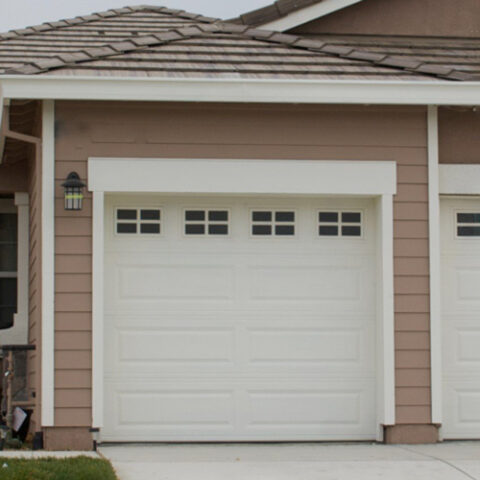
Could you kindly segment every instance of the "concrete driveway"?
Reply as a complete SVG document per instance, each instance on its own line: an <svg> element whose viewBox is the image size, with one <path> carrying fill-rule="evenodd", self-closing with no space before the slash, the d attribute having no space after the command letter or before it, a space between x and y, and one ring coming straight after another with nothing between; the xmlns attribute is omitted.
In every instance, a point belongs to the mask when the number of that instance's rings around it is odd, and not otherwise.
<svg viewBox="0 0 480 480"><path fill-rule="evenodd" d="M111 461L121 480L368 480L460 480L471 479L480 480L480 442L454 442L434 445L400 446L368 444L265 444L141 445L103 446L99 449L100 453Z"/></svg>

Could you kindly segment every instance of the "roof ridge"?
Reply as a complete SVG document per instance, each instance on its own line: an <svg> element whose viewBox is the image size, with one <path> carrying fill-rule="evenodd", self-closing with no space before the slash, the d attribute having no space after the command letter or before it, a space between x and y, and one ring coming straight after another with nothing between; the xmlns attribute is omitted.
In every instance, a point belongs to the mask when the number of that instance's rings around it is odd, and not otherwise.
<svg viewBox="0 0 480 480"><path fill-rule="evenodd" d="M173 9L165 7L149 5L138 5L134 6L128 6L120 8L108 10L56 21L46 22L41 24L20 29L14 29L0 34L0 41L23 37L43 32L57 30L71 26L81 25L107 18L119 17L125 15L136 12L149 11L159 13L168 14L182 18L186 18L205 23L213 23L220 20L220 19L187 12L183 10Z"/></svg>
<svg viewBox="0 0 480 480"><path fill-rule="evenodd" d="M387 68L398 69L422 75L433 76L441 79L452 80L471 80L475 77L464 72L459 72L452 68L431 65L418 60L405 59L401 57L358 50L352 47L333 45L321 40L310 39L297 35L288 34L241 25L224 22L214 22L210 23L193 25L169 30L163 32L134 37L120 41L107 43L102 46L86 48L73 53L59 54L47 59L27 63L19 67L5 71L3 75L14 74L36 75L56 69L86 62L98 60L146 48L204 35L210 33L220 33L239 34L257 40L277 43L345 59L363 62Z"/></svg>

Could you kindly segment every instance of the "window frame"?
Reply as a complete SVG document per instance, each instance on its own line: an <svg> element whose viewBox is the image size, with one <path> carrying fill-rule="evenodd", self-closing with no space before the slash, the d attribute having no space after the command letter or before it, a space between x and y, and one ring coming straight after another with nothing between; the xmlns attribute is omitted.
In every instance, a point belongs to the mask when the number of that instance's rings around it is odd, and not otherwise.
<svg viewBox="0 0 480 480"><path fill-rule="evenodd" d="M162 206L154 205L148 205L146 206L115 206L113 209L113 232L115 237L126 238L146 237L155 238L162 237L164 234L164 210ZM136 220L118 220L117 213L120 210L136 210L137 214ZM158 210L160 213L160 220L141 220L141 210ZM117 227L118 223L124 223L135 224L138 230L134 233L126 233L118 232ZM142 224L158 224L160 228L159 233L141 233L140 229Z"/></svg>
<svg viewBox="0 0 480 480"><path fill-rule="evenodd" d="M454 239L463 241L468 240L480 240L480 235L470 235L472 236L464 235L458 235L458 228L467 226L480 228L480 221L477 223L463 223L458 221L458 214L475 214L480 215L479 209L473 210L475 209L454 209Z"/></svg>
<svg viewBox="0 0 480 480"><path fill-rule="evenodd" d="M191 207L182 207L181 226L181 231L182 237L187 239L198 238L205 238L226 239L231 238L232 226L232 207L210 206L211 207L200 206L193 206ZM205 227L204 233L196 234L186 234L186 225L201 224ZM226 221L225 220L219 221L213 221L209 220L209 211L227 212L228 217ZM186 211L201 211L205 212L205 216L204 220L186 220ZM227 224L227 234L210 234L207 228L211 225L224 225Z"/></svg>
<svg viewBox="0 0 480 480"><path fill-rule="evenodd" d="M316 207L316 238L323 240L335 240L333 239L342 240L361 240L365 238L365 229L366 225L365 218L365 210L356 208L335 208L331 207L327 208L320 208ZM330 213L330 212L339 214L337 222L320 222L320 213ZM360 235L342 235L342 226L360 226ZM320 235L320 226L338 226L338 231L337 235ZM360 213L360 222L342 222L342 216L345 213Z"/></svg>
<svg viewBox="0 0 480 480"><path fill-rule="evenodd" d="M298 208L284 207L250 207L249 210L248 224L249 228L249 237L252 239L294 239L298 238ZM253 234L253 225L270 225L272 228L271 233L267 235L257 235ZM275 215L280 212L293 213L294 215L294 222L277 222L275 219ZM272 221L253 221L253 212L268 212L272 213ZM275 226L294 226L294 235L279 235L275 233Z"/></svg>

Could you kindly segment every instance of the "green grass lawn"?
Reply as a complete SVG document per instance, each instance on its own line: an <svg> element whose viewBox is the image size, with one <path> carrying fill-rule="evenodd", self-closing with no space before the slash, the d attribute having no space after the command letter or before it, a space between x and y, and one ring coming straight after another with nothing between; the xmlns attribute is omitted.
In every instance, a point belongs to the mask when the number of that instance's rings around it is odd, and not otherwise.
<svg viewBox="0 0 480 480"><path fill-rule="evenodd" d="M30 460L5 458L0 457L0 480L118 480L109 462L105 460L85 457L79 457L63 459L58 459L50 458Z"/></svg>

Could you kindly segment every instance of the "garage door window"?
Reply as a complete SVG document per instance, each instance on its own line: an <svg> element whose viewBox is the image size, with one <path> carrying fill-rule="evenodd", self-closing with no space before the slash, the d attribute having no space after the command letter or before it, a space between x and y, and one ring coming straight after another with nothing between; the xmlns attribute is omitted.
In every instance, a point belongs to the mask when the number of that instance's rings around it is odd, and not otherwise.
<svg viewBox="0 0 480 480"><path fill-rule="evenodd" d="M159 235L161 232L161 210L154 208L118 208L116 211L116 233L122 235Z"/></svg>
<svg viewBox="0 0 480 480"><path fill-rule="evenodd" d="M320 211L318 214L319 228L318 226L319 236L324 237L362 237L362 213L353 211Z"/></svg>
<svg viewBox="0 0 480 480"><path fill-rule="evenodd" d="M228 210L191 209L187 209L185 212L185 235L190 236L225 236L229 234L229 219L230 215Z"/></svg>
<svg viewBox="0 0 480 480"><path fill-rule="evenodd" d="M269 210L255 210L251 212L251 232L253 236L295 236L295 212L283 210L279 211Z"/></svg>
<svg viewBox="0 0 480 480"><path fill-rule="evenodd" d="M457 237L480 237L480 213L468 212L459 212L456 214L457 230Z"/></svg>

